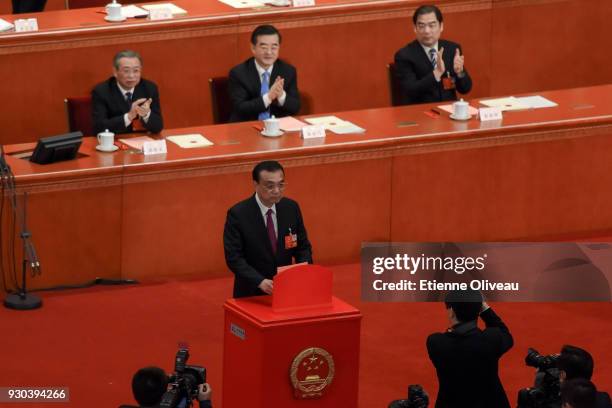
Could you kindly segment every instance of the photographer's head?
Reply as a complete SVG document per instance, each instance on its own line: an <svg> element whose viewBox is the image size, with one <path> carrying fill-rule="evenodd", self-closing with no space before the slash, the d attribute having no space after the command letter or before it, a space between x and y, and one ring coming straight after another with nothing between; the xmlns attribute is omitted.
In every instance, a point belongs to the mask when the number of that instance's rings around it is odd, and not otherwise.
<svg viewBox="0 0 612 408"><path fill-rule="evenodd" d="M445 298L445 303L448 313L448 315L451 326L457 324L477 320L483 306L483 298L480 292L473 290L457 290L455 291L450 291Z"/></svg>
<svg viewBox="0 0 612 408"><path fill-rule="evenodd" d="M167 389L168 379L165 373L161 368L155 367L146 367L137 371L133 377L132 382L132 390L135 399L141 407L153 407L159 403Z"/></svg>
<svg viewBox="0 0 612 408"><path fill-rule="evenodd" d="M558 359L557 366L560 371L559 375L561 382L578 378L589 380L591 379L593 373L594 363L592 356L586 350L570 345L566 345L561 349L561 353Z"/></svg>
<svg viewBox="0 0 612 408"><path fill-rule="evenodd" d="M583 378L577 378L565 381L561 387L561 408L596 408L597 391L596 388L592 382Z"/></svg>

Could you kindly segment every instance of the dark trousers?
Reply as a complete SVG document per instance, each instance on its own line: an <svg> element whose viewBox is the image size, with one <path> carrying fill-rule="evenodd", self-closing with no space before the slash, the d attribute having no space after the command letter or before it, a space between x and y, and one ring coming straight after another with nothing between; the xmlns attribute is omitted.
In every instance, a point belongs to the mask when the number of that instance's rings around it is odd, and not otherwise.
<svg viewBox="0 0 612 408"><path fill-rule="evenodd" d="M13 14L36 12L43 11L47 0L12 0Z"/></svg>

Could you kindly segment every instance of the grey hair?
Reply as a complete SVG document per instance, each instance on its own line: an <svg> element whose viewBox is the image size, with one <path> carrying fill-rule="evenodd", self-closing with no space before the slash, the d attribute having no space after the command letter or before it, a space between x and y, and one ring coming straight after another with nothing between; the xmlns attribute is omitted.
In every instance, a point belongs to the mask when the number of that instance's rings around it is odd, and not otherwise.
<svg viewBox="0 0 612 408"><path fill-rule="evenodd" d="M113 60L113 64L115 68L115 69L119 69L119 60L122 58L137 58L142 66L143 64L142 59L139 53L135 51L131 50L122 50L115 55Z"/></svg>

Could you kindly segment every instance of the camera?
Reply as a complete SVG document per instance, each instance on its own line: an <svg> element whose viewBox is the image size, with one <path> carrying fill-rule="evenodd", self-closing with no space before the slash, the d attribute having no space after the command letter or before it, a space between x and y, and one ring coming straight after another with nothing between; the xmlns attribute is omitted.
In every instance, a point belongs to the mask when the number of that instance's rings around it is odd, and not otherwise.
<svg viewBox="0 0 612 408"><path fill-rule="evenodd" d="M414 385L409 385L407 399L393 401L389 406L389 408L427 408L429 403L429 397L425 392L421 385L416 384Z"/></svg>
<svg viewBox="0 0 612 408"><path fill-rule="evenodd" d="M188 365L189 353L188 349L180 348L176 354L174 372L168 378L168 389L163 396L159 406L161 408L175 408L185 399L185 407L191 407L193 404L193 399L197 398L199 391L199 385L206 383L206 368L200 366Z"/></svg>
<svg viewBox="0 0 612 408"><path fill-rule="evenodd" d="M560 408L561 404L560 397L560 391L559 370L557 366L559 355L555 354L543 356L535 349L529 348L525 361L526 365L537 369L534 387L525 388L518 391L518 408Z"/></svg>

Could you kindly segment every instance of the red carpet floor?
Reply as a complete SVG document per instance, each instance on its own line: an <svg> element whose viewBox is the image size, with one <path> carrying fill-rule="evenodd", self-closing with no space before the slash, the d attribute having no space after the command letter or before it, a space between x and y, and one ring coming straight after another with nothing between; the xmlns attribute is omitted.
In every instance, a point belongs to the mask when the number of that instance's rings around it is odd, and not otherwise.
<svg viewBox="0 0 612 408"><path fill-rule="evenodd" d="M211 280L187 280L116 287L103 287L42 294L45 306L38 311L18 312L1 308L0 386L68 386L70 391L71 404L0 404L1 407L63 406L84 407L117 407L120 403L132 403L130 387L131 376L140 366L155 365L171 370L178 342L189 342L191 354L190 363L206 366L216 408L221 407L223 302L231 293L232 278ZM444 307L440 304L414 303L361 303L359 289L359 269L357 265L334 266L334 293L360 309L363 313L360 370L360 407L386 407L389 400L402 397L409 383L422 383L433 397L437 391L435 373L426 355L425 339L432 331L443 331L446 325ZM556 352L567 342L590 350L596 361L594 382L601 388L612 392L612 350L609 346L612 329L612 303L577 303L567 304L505 303L492 305L510 327L515 339L515 346L502 360L501 377L512 403L516 401L517 390L531 383L534 372L522 363L528 346L547 354Z"/></svg>

